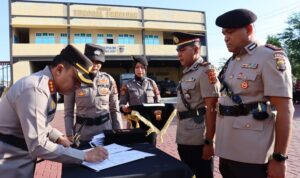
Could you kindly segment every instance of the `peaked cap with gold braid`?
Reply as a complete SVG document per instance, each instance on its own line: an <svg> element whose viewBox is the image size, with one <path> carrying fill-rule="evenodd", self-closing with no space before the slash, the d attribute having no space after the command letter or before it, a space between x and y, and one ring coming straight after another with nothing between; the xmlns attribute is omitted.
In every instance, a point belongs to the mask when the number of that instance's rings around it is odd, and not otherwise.
<svg viewBox="0 0 300 178"><path fill-rule="evenodd" d="M66 61L75 67L77 73L76 73L81 82L89 85L93 84L92 77L93 76L91 72L92 72L93 63L91 62L89 58L84 55L77 49L71 45L68 45L62 50L60 54L65 60Z"/></svg>
<svg viewBox="0 0 300 178"><path fill-rule="evenodd" d="M179 32L174 32L173 35L173 40L174 42L177 46L177 50L178 50L182 48L189 45L192 45L196 42L200 43L200 37L204 35L198 34L194 34Z"/></svg>

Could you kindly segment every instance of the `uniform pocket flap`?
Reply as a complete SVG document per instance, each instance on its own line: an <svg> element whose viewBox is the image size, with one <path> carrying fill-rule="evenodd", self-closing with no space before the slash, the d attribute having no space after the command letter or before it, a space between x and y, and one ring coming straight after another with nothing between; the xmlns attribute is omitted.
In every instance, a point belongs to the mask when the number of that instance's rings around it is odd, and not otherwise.
<svg viewBox="0 0 300 178"><path fill-rule="evenodd" d="M248 71L249 72L243 73L239 73L241 74L237 75L237 79L243 80L254 81L256 79L257 75L256 73Z"/></svg>
<svg viewBox="0 0 300 178"><path fill-rule="evenodd" d="M246 117L242 117L236 118L233 124L233 128L238 129L250 130L257 131L262 131L264 128L264 122L262 121L258 121L252 118L248 118L251 116L244 116Z"/></svg>

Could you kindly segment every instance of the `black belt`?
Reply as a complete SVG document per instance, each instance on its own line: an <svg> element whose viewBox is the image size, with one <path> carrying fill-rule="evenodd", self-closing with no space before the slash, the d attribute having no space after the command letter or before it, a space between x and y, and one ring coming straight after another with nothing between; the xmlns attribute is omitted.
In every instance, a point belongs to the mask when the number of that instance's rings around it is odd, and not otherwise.
<svg viewBox="0 0 300 178"><path fill-rule="evenodd" d="M231 106L226 106L219 104L219 114L225 116L246 116L252 113L252 111L256 110L258 108L258 104L260 103L250 103L252 104L247 104ZM266 105L265 101L259 104Z"/></svg>
<svg viewBox="0 0 300 178"><path fill-rule="evenodd" d="M109 113L106 114L95 118L91 118L76 116L76 123L81 124L83 124L86 120L86 124L87 126L100 125L106 122L110 119L109 117Z"/></svg>
<svg viewBox="0 0 300 178"><path fill-rule="evenodd" d="M17 147L25 151L28 151L27 145L24 138L20 138L13 135L8 135L0 133L0 140L6 143L15 147Z"/></svg>
<svg viewBox="0 0 300 178"><path fill-rule="evenodd" d="M206 112L206 108L204 107L200 107L200 108L196 110L192 110L186 111L178 112L179 118L181 120L185 119L190 118L196 117L200 115L204 115Z"/></svg>

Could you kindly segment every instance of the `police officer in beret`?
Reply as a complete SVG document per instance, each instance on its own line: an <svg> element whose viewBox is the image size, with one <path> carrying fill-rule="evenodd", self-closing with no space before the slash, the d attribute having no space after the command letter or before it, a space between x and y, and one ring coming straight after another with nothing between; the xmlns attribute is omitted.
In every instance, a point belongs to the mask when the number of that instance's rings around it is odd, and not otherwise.
<svg viewBox="0 0 300 178"><path fill-rule="evenodd" d="M219 79L222 84L221 92L222 96L219 100L218 112L216 130L216 155L220 157L220 164L219 168L221 173L224 178L265 178L284 177L286 169L287 149L290 138L291 126L294 110L292 99L292 79L290 62L282 49L271 45L260 45L254 38L254 23L257 17L254 13L246 9L235 9L219 16L216 20L216 25L222 28L222 31L228 51L233 53L232 57L227 61L219 75Z"/></svg>
<svg viewBox="0 0 300 178"><path fill-rule="evenodd" d="M13 178L32 178L34 175L35 163L37 157L64 163L75 163L80 164L84 161L93 162L98 162L107 158L107 152L103 147L98 147L86 152L69 147L71 143L63 134L49 124L52 120L56 111L56 100L57 92L63 94L67 94L79 87L81 83L91 84L92 82L89 76L92 66L91 61L85 56L72 46L70 45L63 49L59 55L55 56L51 64L40 71L29 76L23 78L16 82L2 98L0 102L0 170L2 177Z"/></svg>
<svg viewBox="0 0 300 178"><path fill-rule="evenodd" d="M93 85L89 86L90 85L82 84L77 90L73 92L69 95L65 95L64 101L65 117L65 127L67 135L71 141L76 132L80 132L80 136L79 140L83 143L91 140L93 136L103 132L103 130L117 129L121 129L122 124L121 115L119 109L118 92L117 88L116 83L112 76L104 72L100 71L102 65L105 61L105 48L101 46L93 44L86 44L84 54L93 62L93 66L92 71L95 76L93 81ZM74 120L74 107L76 104L76 115ZM78 129L83 128L80 130Z"/></svg>
<svg viewBox="0 0 300 178"><path fill-rule="evenodd" d="M144 103L159 103L161 98L160 96L160 92L155 81L147 77L146 78L146 74L148 63L148 62L146 58L142 56L132 56L133 62L134 74L135 74L133 79L128 80L127 83L122 84L120 94L120 110L125 113L130 113L131 111L130 105L141 105ZM154 133L152 133L148 136L148 140L151 144L156 145L156 136L158 136ZM146 130L146 132L149 128L149 127L142 123L140 123L142 129ZM146 117L147 120L150 117Z"/></svg>
<svg viewBox="0 0 300 178"><path fill-rule="evenodd" d="M219 83L217 78L216 69L202 58L200 54L200 35L178 32L172 34L174 35L174 42L177 46L178 57L182 66L184 67L183 73L177 89L177 106L178 115L177 130L176 141L178 145L178 152L182 161L189 165L194 172L197 178L213 178L213 167L214 145L213 141L215 133L216 105L219 95Z"/></svg>

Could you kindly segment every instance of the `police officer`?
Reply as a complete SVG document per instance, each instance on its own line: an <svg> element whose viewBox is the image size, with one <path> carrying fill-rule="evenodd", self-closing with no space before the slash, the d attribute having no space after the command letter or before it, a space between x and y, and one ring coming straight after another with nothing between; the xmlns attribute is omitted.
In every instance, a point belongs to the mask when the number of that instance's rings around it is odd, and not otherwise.
<svg viewBox="0 0 300 178"><path fill-rule="evenodd" d="M182 161L189 165L194 172L197 178L209 178L213 177L213 161L214 149L213 140L215 132L215 125L216 113L215 109L219 94L219 83L216 76L216 71L214 67L203 59L200 54L200 36L196 34L183 33L179 32L174 32L174 42L177 46L178 57L182 66L184 66L183 75L179 83L177 90L177 106L178 116L176 141L178 145L178 152Z"/></svg>
<svg viewBox="0 0 300 178"><path fill-rule="evenodd" d="M141 105L144 103L159 103L161 98L160 95L157 85L155 81L147 77L146 76L146 72L148 64L147 60L145 57L141 56L132 56L133 60L134 76L134 78L127 81L127 83L122 84L121 90L120 93L120 107L122 112L126 113L130 113L131 111L130 106L133 105ZM148 137L148 141L154 145L156 144L156 135L155 133L151 133ZM140 123L142 129L146 130L147 131L149 127L145 125L142 123ZM146 119L150 119L150 117L146 117L142 114L148 114L146 113L141 113Z"/></svg>
<svg viewBox="0 0 300 178"><path fill-rule="evenodd" d="M86 152L69 147L70 143L66 137L60 132L49 125L54 116L56 109L56 96L58 91L63 94L67 94L79 87L81 82L92 83L88 76L92 65L91 61L85 56L72 46L69 45L62 50L60 54L56 56L51 64L42 70L27 77L25 77L16 82L3 97L0 103L0 167L1 177L18 178L32 178L34 175L35 162L37 157L65 163L75 163L79 164L83 161L94 162L98 162L107 158L107 152L103 147L98 147Z"/></svg>
<svg viewBox="0 0 300 178"><path fill-rule="evenodd" d="M291 130L291 121L293 116L294 108L292 102L292 85L291 68L290 63L283 50L271 45L261 45L254 40L254 23L257 18L255 14L249 10L245 9L235 9L219 16L216 20L216 25L222 28L222 31L228 51L233 53L232 57L227 61L219 75L220 82L222 83L222 96L219 100L219 113L217 117L216 134L216 153L220 158L220 164L219 169L224 178L264 178L268 177L273 178L284 177L286 168L287 148L289 142ZM275 108L277 115L273 114Z"/></svg>
<svg viewBox="0 0 300 178"><path fill-rule="evenodd" d="M122 124L121 115L119 109L118 93L116 83L112 76L104 72L100 71L102 65L105 61L105 48L101 46L92 44L86 44L84 53L93 63L93 67L92 69L95 76L93 81L93 85L89 86L85 84L82 84L79 89L69 95L65 95L64 101L65 115L65 127L67 136L71 139L77 131L80 132L80 141L85 142L90 141L94 135L100 134L103 130L117 129L121 129ZM75 127L73 132L74 114L74 106L76 103L76 120ZM82 129L79 131L80 127Z"/></svg>

